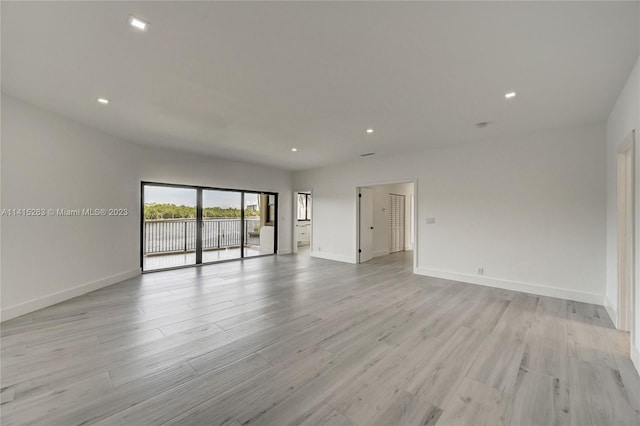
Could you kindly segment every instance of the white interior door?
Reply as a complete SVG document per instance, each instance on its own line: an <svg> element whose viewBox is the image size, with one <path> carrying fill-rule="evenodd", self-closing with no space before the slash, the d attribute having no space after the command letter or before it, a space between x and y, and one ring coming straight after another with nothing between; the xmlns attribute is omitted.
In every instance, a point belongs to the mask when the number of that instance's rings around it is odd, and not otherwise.
<svg viewBox="0 0 640 426"><path fill-rule="evenodd" d="M390 246L389 248L391 253L402 251L405 249L405 195L391 194L390 192L389 197L389 207L390 215L389 213L390 231Z"/></svg>
<svg viewBox="0 0 640 426"><path fill-rule="evenodd" d="M373 258L373 196L371 188L361 187L359 194L359 263L363 263Z"/></svg>

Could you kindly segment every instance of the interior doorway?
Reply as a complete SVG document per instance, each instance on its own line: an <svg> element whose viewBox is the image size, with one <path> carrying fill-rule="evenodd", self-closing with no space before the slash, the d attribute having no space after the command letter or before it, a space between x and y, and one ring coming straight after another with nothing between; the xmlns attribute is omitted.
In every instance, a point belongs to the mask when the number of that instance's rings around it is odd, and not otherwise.
<svg viewBox="0 0 640 426"><path fill-rule="evenodd" d="M625 331L630 331L632 344L636 344L635 340L635 314L634 303L635 299L634 270L634 207L635 199L634 186L635 172L634 168L635 160L635 131L632 131L625 139L619 147L617 157L617 208L618 240L618 328Z"/></svg>
<svg viewBox="0 0 640 426"><path fill-rule="evenodd" d="M313 204L312 197L312 193L309 189L308 191L300 191L294 192L294 214L296 219L294 225L293 240L293 253L301 253L310 254L310 250L312 242L312 208Z"/></svg>
<svg viewBox="0 0 640 426"><path fill-rule="evenodd" d="M364 263L376 258L380 258L394 254L398 255L403 252L410 256L414 255L415 233L414 211L415 201L415 182L401 182L397 183L362 186L357 188L357 257L358 263Z"/></svg>

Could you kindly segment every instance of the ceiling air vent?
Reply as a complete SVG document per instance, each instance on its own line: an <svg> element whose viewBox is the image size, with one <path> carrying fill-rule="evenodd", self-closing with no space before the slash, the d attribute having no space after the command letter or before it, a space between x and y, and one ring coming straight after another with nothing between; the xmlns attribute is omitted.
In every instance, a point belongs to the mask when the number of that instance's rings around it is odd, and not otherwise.
<svg viewBox="0 0 640 426"><path fill-rule="evenodd" d="M361 154L361 157L365 157L375 155L375 153L371 152L373 153L369 153Z"/></svg>

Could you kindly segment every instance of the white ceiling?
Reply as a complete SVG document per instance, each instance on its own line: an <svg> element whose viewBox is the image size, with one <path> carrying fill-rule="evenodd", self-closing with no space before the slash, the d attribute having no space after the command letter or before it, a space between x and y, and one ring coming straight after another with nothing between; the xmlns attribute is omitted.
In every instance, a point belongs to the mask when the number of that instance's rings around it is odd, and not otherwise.
<svg viewBox="0 0 640 426"><path fill-rule="evenodd" d="M293 169L304 169L357 158L368 151L384 155L397 151L446 145L584 123L605 120L638 55L638 2L446 2L296 2L1 2L2 91L127 140ZM125 22L129 13L151 22L148 33L135 32ZM513 90L519 93L515 100L505 101L504 93ZM489 128L476 129L475 122L491 121ZM98 105L97 96L112 100L108 106ZM376 129L373 135L364 134L367 127Z"/></svg>

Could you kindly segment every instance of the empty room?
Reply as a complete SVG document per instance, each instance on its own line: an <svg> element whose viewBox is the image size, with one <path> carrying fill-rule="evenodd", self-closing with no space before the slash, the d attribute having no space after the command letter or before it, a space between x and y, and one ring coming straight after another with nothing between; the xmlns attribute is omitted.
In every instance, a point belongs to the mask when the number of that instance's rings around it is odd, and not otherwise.
<svg viewBox="0 0 640 426"><path fill-rule="evenodd" d="M0 1L1 83L0 138L0 425L360 425L365 426L640 425L640 148L640 1L495 2L483 1L94 1Z"/></svg>

